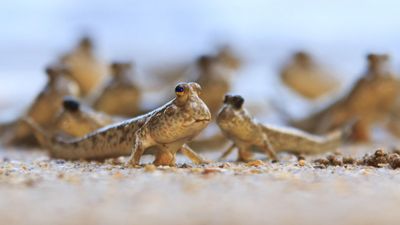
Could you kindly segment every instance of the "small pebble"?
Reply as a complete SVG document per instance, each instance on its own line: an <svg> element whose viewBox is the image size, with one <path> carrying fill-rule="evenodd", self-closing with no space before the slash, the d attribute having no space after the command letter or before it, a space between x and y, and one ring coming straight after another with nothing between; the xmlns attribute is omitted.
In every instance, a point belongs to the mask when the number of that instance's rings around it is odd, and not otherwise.
<svg viewBox="0 0 400 225"><path fill-rule="evenodd" d="M144 166L144 171L147 172L153 172L157 169L155 165L151 164L148 164Z"/></svg>
<svg viewBox="0 0 400 225"><path fill-rule="evenodd" d="M356 160L354 158L350 157L343 157L342 160L343 164L355 164L356 162Z"/></svg>
<svg viewBox="0 0 400 225"><path fill-rule="evenodd" d="M328 156L327 157L328 162L329 160L329 165L336 166L342 166L343 164L341 160L337 159L335 155L330 155Z"/></svg>
<svg viewBox="0 0 400 225"><path fill-rule="evenodd" d="M246 165L247 166L257 167L264 166L265 164L263 161L259 160L252 160L254 161L247 162Z"/></svg>
<svg viewBox="0 0 400 225"><path fill-rule="evenodd" d="M296 155L298 161L303 160L305 160L305 156L302 154L298 154L300 155Z"/></svg>
<svg viewBox="0 0 400 225"><path fill-rule="evenodd" d="M254 169L250 170L250 173L253 174L260 174L263 172L261 170L257 169Z"/></svg>
<svg viewBox="0 0 400 225"><path fill-rule="evenodd" d="M185 163L181 165L180 168L192 168L192 166L188 164Z"/></svg>
<svg viewBox="0 0 400 225"><path fill-rule="evenodd" d="M65 164L66 161L61 159L58 159L54 161L56 162L54 163L59 164Z"/></svg>
<svg viewBox="0 0 400 225"><path fill-rule="evenodd" d="M324 158L322 158L314 160L314 163L320 164L325 166L329 165L329 160L328 160Z"/></svg>
<svg viewBox="0 0 400 225"><path fill-rule="evenodd" d="M122 179L124 176L121 172L117 172L113 174L113 178L118 179Z"/></svg>
<svg viewBox="0 0 400 225"><path fill-rule="evenodd" d="M232 167L232 164L227 162L225 162L223 163L217 167L221 168L228 168Z"/></svg>
<svg viewBox="0 0 400 225"><path fill-rule="evenodd" d="M206 175L208 174L219 173L222 171L218 168L205 168L202 173L202 174Z"/></svg>
<svg viewBox="0 0 400 225"><path fill-rule="evenodd" d="M394 169L400 168L400 155L396 153L391 153L393 154L390 154L388 158L389 164L393 170Z"/></svg>
<svg viewBox="0 0 400 225"><path fill-rule="evenodd" d="M203 172L203 169L201 168L193 168L192 167L191 172L195 173L199 173Z"/></svg>

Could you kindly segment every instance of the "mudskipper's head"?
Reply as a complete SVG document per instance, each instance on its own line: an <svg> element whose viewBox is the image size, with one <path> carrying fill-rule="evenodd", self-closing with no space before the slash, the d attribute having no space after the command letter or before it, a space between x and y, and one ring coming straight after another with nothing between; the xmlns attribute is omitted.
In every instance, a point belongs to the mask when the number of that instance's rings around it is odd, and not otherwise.
<svg viewBox="0 0 400 225"><path fill-rule="evenodd" d="M85 36L81 38L78 45L78 48L82 49L80 50L91 52L94 46L93 43L92 39L89 36Z"/></svg>
<svg viewBox="0 0 400 225"><path fill-rule="evenodd" d="M302 66L308 66L312 65L312 59L310 55L307 52L303 51L299 51L294 54L293 58L296 63Z"/></svg>
<svg viewBox="0 0 400 225"><path fill-rule="evenodd" d="M199 97L201 93L201 89L200 85L194 82L187 83L183 82L182 83L178 83L175 87L174 91L176 96L175 100L175 104L179 106L181 106L189 103L193 101L201 101L200 97Z"/></svg>
<svg viewBox="0 0 400 225"><path fill-rule="evenodd" d="M224 101L225 106L230 107L235 110L240 110L242 107L244 102L244 98L242 96L238 95L225 95Z"/></svg>
<svg viewBox="0 0 400 225"><path fill-rule="evenodd" d="M81 92L79 87L76 81L72 76L70 71L68 67L62 64L54 64L47 67L46 67L45 71L47 75L48 79L48 83L47 84L46 89L50 89L54 91L53 95L58 95L61 97L68 95L77 96L79 96Z"/></svg>
<svg viewBox="0 0 400 225"><path fill-rule="evenodd" d="M219 49L216 57L219 62L223 65L231 69L236 70L240 68L241 64L241 60L229 46L225 45L226 46L221 46Z"/></svg>
<svg viewBox="0 0 400 225"><path fill-rule="evenodd" d="M389 69L389 62L390 58L388 54L368 54L367 56L368 66L368 70L369 74L380 75L387 73Z"/></svg>
<svg viewBox="0 0 400 225"><path fill-rule="evenodd" d="M243 108L244 99L242 96L238 95L225 95L224 102L224 106L223 104L222 108L218 114L216 121L221 130L226 134L226 133L230 133L236 130L244 124L243 122L245 118L246 112Z"/></svg>
<svg viewBox="0 0 400 225"><path fill-rule="evenodd" d="M210 71L215 62L215 58L211 56L207 55L201 55L197 60L197 66L202 73L209 74L206 72Z"/></svg>
<svg viewBox="0 0 400 225"><path fill-rule="evenodd" d="M96 112L92 111L90 108L82 106L78 100L70 96L68 96L63 99L62 106L63 104L63 111L57 116L55 124L59 131L73 137L80 137L93 131L103 126L107 125L107 123L103 123L96 114Z"/></svg>
<svg viewBox="0 0 400 225"><path fill-rule="evenodd" d="M57 118L56 123L57 128L64 133L75 137L82 136L87 133L91 132L93 128L92 124L93 122L90 116L86 111L82 109L81 103L75 98L70 96L65 96L62 103L63 107L63 110Z"/></svg>
<svg viewBox="0 0 400 225"><path fill-rule="evenodd" d="M155 114L154 118L150 120L149 125L151 128L152 137L159 143L171 143L178 140L183 141L183 140L187 141L193 138L207 126L211 119L211 115L209 109L199 96L201 88L199 84L192 82L187 83L179 83L175 88L175 99L167 105L163 112L159 114Z"/></svg>
<svg viewBox="0 0 400 225"><path fill-rule="evenodd" d="M180 83L176 85L175 89L175 93L176 97L174 101L175 105L179 107L181 112L196 120L200 121L202 120L206 122L210 121L211 117L209 109L200 97L201 91L201 87L198 83L192 82L187 83Z"/></svg>
<svg viewBox="0 0 400 225"><path fill-rule="evenodd" d="M57 77L62 76L70 76L70 70L65 65L61 64L54 64L46 67L45 71L50 81L57 79Z"/></svg>
<svg viewBox="0 0 400 225"><path fill-rule="evenodd" d="M134 66L135 65L131 62L115 62L111 64L111 71L113 76L116 77L121 77L126 74L131 72Z"/></svg>
<svg viewBox="0 0 400 225"><path fill-rule="evenodd" d="M222 108L218 114L217 118L217 122L221 127L221 125L231 123L238 118L239 118L243 110L243 107L244 99L242 96L238 95L230 95L226 94L224 100L223 99L224 106L223 104Z"/></svg>
<svg viewBox="0 0 400 225"><path fill-rule="evenodd" d="M80 102L76 99L70 96L66 96L63 100L63 107L66 111L74 113L80 111Z"/></svg>

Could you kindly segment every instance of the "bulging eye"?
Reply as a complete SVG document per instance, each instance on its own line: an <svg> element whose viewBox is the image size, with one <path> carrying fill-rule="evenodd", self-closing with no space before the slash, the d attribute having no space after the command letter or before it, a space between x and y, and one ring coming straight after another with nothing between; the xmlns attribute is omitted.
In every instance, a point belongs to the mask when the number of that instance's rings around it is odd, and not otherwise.
<svg viewBox="0 0 400 225"><path fill-rule="evenodd" d="M177 85L175 89L175 91L176 95L180 96L184 94L184 87L181 85Z"/></svg>
<svg viewBox="0 0 400 225"><path fill-rule="evenodd" d="M224 98L223 103L225 104L229 103L230 99L231 99L231 95L226 94Z"/></svg>
<svg viewBox="0 0 400 225"><path fill-rule="evenodd" d="M63 99L63 106L66 110L74 112L78 111L80 107L80 102L75 99L71 97L68 96Z"/></svg>
<svg viewBox="0 0 400 225"><path fill-rule="evenodd" d="M244 102L244 98L242 96L239 95L233 96L233 103L232 101L234 108L239 109L241 108Z"/></svg>

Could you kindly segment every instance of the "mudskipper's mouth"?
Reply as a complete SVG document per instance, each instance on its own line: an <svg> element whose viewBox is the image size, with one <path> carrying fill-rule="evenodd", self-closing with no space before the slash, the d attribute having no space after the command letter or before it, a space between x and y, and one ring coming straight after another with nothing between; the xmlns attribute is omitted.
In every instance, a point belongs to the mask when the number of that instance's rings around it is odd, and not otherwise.
<svg viewBox="0 0 400 225"><path fill-rule="evenodd" d="M196 118L195 123L204 122L209 122L210 120L210 118L206 118L202 119L197 119Z"/></svg>
<svg viewBox="0 0 400 225"><path fill-rule="evenodd" d="M182 125L185 127L188 127L194 124L199 124L204 123L202 124L210 122L211 119L209 118L204 118L200 119L195 119L190 122L188 122Z"/></svg>

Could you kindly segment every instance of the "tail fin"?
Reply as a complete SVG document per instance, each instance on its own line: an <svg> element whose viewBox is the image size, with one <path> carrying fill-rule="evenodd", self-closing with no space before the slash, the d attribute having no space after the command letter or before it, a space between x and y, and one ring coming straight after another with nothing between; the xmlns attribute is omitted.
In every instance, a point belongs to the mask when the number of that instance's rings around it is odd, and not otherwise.
<svg viewBox="0 0 400 225"><path fill-rule="evenodd" d="M47 149L51 149L53 145L51 139L51 138L48 133L45 132L33 119L29 117L24 117L26 118L22 118L22 122L23 122L32 129L33 132L35 137L41 146Z"/></svg>

